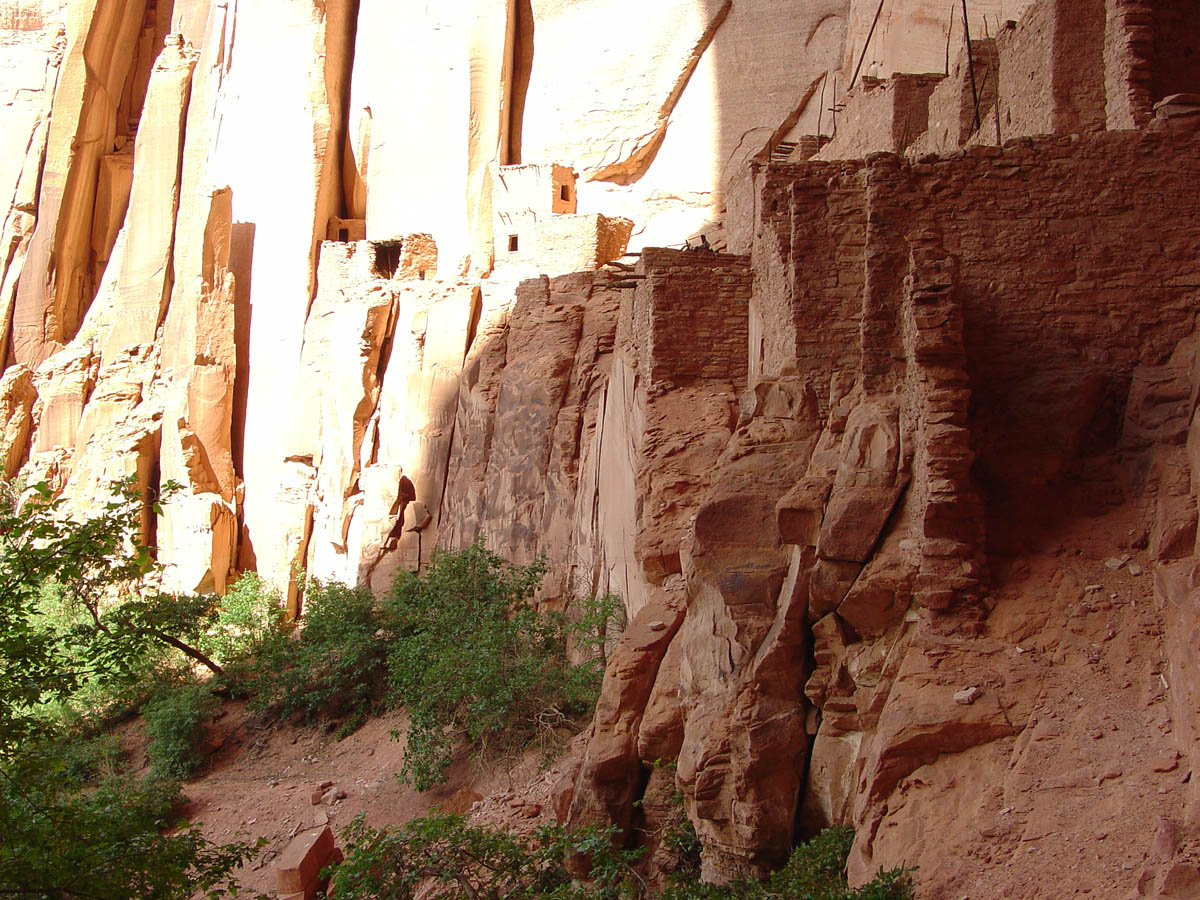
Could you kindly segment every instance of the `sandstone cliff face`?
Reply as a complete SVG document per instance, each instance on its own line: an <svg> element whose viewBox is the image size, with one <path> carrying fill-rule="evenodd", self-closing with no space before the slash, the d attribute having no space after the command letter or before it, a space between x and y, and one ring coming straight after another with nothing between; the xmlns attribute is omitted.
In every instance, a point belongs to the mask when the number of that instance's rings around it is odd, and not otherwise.
<svg viewBox="0 0 1200 900"><path fill-rule="evenodd" d="M560 812L571 824L611 823L641 841L643 793L663 790L669 760L704 848L704 875L718 881L778 864L799 835L834 822L856 826L852 877L908 862L929 898L1061 895L1191 897L1200 889L1198 609L1196 530L1200 437L1196 343L1200 113L1196 10L1179 0L984 4L955 19L923 3L613 2L449 3L109 0L33 4L0 2L1 417L5 474L47 481L81 511L104 499L114 478L132 475L148 498L169 481L183 486L147 526L171 589L222 592L238 571L253 568L286 589L292 613L302 614L305 575L385 586L397 569L478 539L517 562L547 557L543 601L562 606L607 590L621 595L632 624L615 648L590 736ZM661 249L701 232L707 249Z"/></svg>

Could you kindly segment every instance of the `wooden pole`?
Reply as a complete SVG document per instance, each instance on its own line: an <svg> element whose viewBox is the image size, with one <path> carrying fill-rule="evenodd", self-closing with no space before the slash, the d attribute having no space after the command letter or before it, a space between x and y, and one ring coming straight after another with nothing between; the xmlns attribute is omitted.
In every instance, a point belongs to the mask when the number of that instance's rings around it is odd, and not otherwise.
<svg viewBox="0 0 1200 900"><path fill-rule="evenodd" d="M865 42L853 75L847 88L847 92L852 89L861 68L874 33L884 5L887 0L880 0L879 4ZM836 105L836 95L834 101Z"/></svg>

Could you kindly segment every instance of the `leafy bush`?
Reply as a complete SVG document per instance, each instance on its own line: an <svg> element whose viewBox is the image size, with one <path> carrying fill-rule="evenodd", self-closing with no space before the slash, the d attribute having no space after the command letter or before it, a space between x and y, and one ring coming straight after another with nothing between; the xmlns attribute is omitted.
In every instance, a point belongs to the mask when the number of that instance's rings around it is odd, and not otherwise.
<svg viewBox="0 0 1200 900"><path fill-rule="evenodd" d="M141 579L154 568L148 552L136 542L144 501L127 483L89 519L73 519L45 485L34 485L24 506L18 510L11 491L0 491L0 835L0 895L55 898L86 897L96 900L181 900L201 891L220 897L231 884L231 873L254 852L246 845L215 846L190 827L164 834L173 824L178 788L168 781L100 778L115 755L113 743L90 745L76 732L65 732L58 711L73 715L86 705L76 700L97 685L141 677L170 646L183 652L178 636L158 629L159 611L152 605L135 609L123 620L113 593L126 588L137 600Z"/></svg>
<svg viewBox="0 0 1200 900"><path fill-rule="evenodd" d="M598 900L621 897L632 878L637 852L614 850L611 831L592 827L570 834L559 826L544 826L531 840L499 830L468 825L461 816L435 813L394 828L375 829L365 825L360 815L342 834L347 843L345 861L333 872L330 894L346 900L372 900L383 897L409 900L418 895L426 900L526 900L594 897ZM589 856L599 877L592 888L574 883L564 861L568 856L579 854Z"/></svg>
<svg viewBox="0 0 1200 900"><path fill-rule="evenodd" d="M669 853L669 861L665 867L677 877L697 877L700 870L702 846L694 825L685 808L685 799L676 779L677 763L657 760L651 765L669 775L669 789L663 799L661 818L655 833L658 840ZM637 803L642 804L649 798L645 795Z"/></svg>
<svg viewBox="0 0 1200 900"><path fill-rule="evenodd" d="M607 659L606 647L627 625L624 605L619 595L607 593L599 597L582 602L573 611L569 627L574 649L602 675Z"/></svg>
<svg viewBox="0 0 1200 900"><path fill-rule="evenodd" d="M204 685L186 684L163 692L142 707L141 713L149 739L148 752L151 762L152 777L187 779L204 759L202 748L205 735L205 722L213 717L219 709L219 701Z"/></svg>
<svg viewBox="0 0 1200 900"><path fill-rule="evenodd" d="M374 900L381 897L409 900L416 896L437 900L613 900L651 896L635 869L641 851L620 850L614 844L615 829L587 828L570 834L560 826L544 826L529 838L467 823L461 816L435 813L398 827L378 829L366 826L360 815L342 835L347 842L345 862L333 872L331 893L345 900ZM782 869L763 880L743 880L724 885L701 884L694 873L676 879L657 896L664 900L913 900L913 884L909 871L899 869L881 874L857 890L848 888L844 871L854 832L831 828L797 849ZM564 860L583 857L591 864L587 883L574 879Z"/></svg>
<svg viewBox="0 0 1200 900"><path fill-rule="evenodd" d="M137 582L151 567L151 559L145 549L126 551L126 542L136 531L142 502L128 487L87 521L69 521L62 504L43 483L32 488L30 497L19 511L9 497L0 506L0 755L13 750L47 724L38 708L47 702L67 698L86 683L105 673L109 658L89 652L87 636L105 636L83 612L98 609L99 602L109 589ZM79 615L76 619L47 617L41 610L46 583L56 583Z"/></svg>
<svg viewBox="0 0 1200 900"><path fill-rule="evenodd" d="M868 883L857 888L849 888L845 874L847 857L854 839L854 832L851 828L837 827L825 830L797 848L783 867L762 880L744 879L720 886L696 884L693 880L680 880L670 885L661 895L662 900L776 900L896 900L913 900L915 887L909 869L895 869L880 873Z"/></svg>
<svg viewBox="0 0 1200 900"><path fill-rule="evenodd" d="M382 624L374 597L366 587L352 588L338 584L313 581L308 585L303 627L298 633L282 634L262 642L254 674L251 707L259 711L273 711L282 716L299 715L306 719L358 716L376 706L382 696L388 643L380 631Z"/></svg>
<svg viewBox="0 0 1200 900"><path fill-rule="evenodd" d="M0 894L52 898L88 897L97 900L183 900L202 890L217 898L232 888L230 873L250 857L255 848L245 845L212 845L190 826L166 835L179 797L173 782L109 777L92 786L72 776L54 755L27 753L19 759L6 762L0 785L0 830L6 837L0 848Z"/></svg>
<svg viewBox="0 0 1200 900"><path fill-rule="evenodd" d="M120 743L113 734L101 734L87 739L76 734L52 743L57 763L62 766L63 776L71 783L86 784L102 778L111 777L117 773L121 759Z"/></svg>
<svg viewBox="0 0 1200 900"><path fill-rule="evenodd" d="M200 643L206 652L220 662L230 680L240 683L254 671L253 659L263 653L285 630L285 613L280 593L253 572L244 572L228 589L226 593L214 606L214 615Z"/></svg>
<svg viewBox="0 0 1200 900"><path fill-rule="evenodd" d="M246 598L225 605L232 610L247 609L245 633L256 635L255 660L240 674L254 710L286 717L342 720L339 736L349 733L370 713L401 704L410 713L403 778L424 791L439 781L458 744L466 740L482 755L498 748L525 747L533 737L544 737L590 713L603 673L602 649L621 606L614 596L580 606L574 623L558 612L539 612L532 604L545 565L515 566L478 545L437 554L421 575L401 571L387 596L378 603L367 588L311 582L302 623L289 632L275 627L263 610L261 584L249 583ZM576 665L568 661L569 646L585 659Z"/></svg>
<svg viewBox="0 0 1200 900"><path fill-rule="evenodd" d="M603 673L602 661L594 656L578 666L568 663L567 648L573 632L564 615L537 611L532 604L545 564L511 565L478 543L465 549L436 555L422 576L401 572L383 604L390 644L388 663L389 701L405 706L410 717L402 778L424 791L441 780L457 743L465 739L482 755L499 748L525 746L532 738L589 713ZM595 629L595 617L586 619L588 630Z"/></svg>

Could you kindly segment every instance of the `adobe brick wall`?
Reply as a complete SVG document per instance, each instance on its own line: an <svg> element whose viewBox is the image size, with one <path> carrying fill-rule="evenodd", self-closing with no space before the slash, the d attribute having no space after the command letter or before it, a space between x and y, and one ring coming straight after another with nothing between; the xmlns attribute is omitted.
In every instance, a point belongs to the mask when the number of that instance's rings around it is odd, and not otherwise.
<svg viewBox="0 0 1200 900"><path fill-rule="evenodd" d="M979 113L983 138L995 138L994 112L999 88L999 61L995 39L972 40L973 61L977 87L973 94L965 47L960 47L951 67L949 76L939 82L930 95L927 116L928 127L924 135L910 145L907 152L913 156L951 151L966 144L974 132L975 112L975 94L979 96Z"/></svg>
<svg viewBox="0 0 1200 900"><path fill-rule="evenodd" d="M1053 65L1054 11L1052 4L1041 0L1034 3L1015 26L1004 31L997 39L1000 62L1001 125L1003 134L1009 136L1047 134L1053 131L1054 100L1051 73Z"/></svg>
<svg viewBox="0 0 1200 900"><path fill-rule="evenodd" d="M862 161L833 163L813 162L795 166L767 168L760 176L759 226L753 252L755 288L750 307L752 380L794 371L810 373L819 382L838 368L857 367L859 324L865 275L866 232L865 165Z"/></svg>
<svg viewBox="0 0 1200 900"><path fill-rule="evenodd" d="M1107 0L1107 21L1104 49L1107 127L1111 129L1142 127L1152 118L1152 104L1170 94L1200 92L1200 0Z"/></svg>
<svg viewBox="0 0 1200 900"><path fill-rule="evenodd" d="M1100 130L1106 126L1105 102L1106 12L1103 0L1036 0L1012 29L1008 28L998 37L1002 139L1020 136Z"/></svg>
<svg viewBox="0 0 1200 900"><path fill-rule="evenodd" d="M1104 0L1056 0L1054 7L1055 17L1055 41L1053 54L1052 87L1055 107L1054 131L1059 134L1101 130L1105 127L1106 84L1103 76L1106 22L1106 10Z"/></svg>
<svg viewBox="0 0 1200 900"><path fill-rule="evenodd" d="M1143 0L1107 0L1106 7L1107 16L1104 52L1107 127L1112 130L1145 126L1151 116L1150 84L1154 46L1152 22L1153 14Z"/></svg>
<svg viewBox="0 0 1200 900"><path fill-rule="evenodd" d="M44 16L41 3L34 0L10 0L0 4L0 30L23 31L34 31L41 30L44 26Z"/></svg>

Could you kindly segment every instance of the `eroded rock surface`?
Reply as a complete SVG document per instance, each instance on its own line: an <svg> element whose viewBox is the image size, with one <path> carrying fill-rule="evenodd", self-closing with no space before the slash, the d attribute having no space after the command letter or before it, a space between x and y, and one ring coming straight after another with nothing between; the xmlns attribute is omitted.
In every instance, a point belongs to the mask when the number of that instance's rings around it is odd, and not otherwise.
<svg viewBox="0 0 1200 900"><path fill-rule="evenodd" d="M145 514L170 590L221 592L247 568L286 588L291 613L302 614L305 575L385 587L398 568L418 569L435 549L481 541L517 563L547 558L540 601L560 609L603 592L620 594L632 624L616 647L578 770L554 791L562 818L611 825L637 843L677 787L703 844L704 877L722 881L778 865L799 837L832 822L856 827L850 876L862 882L880 867L915 863L923 899L1059 895L1189 897L1199 881L1197 612L1198 386L1196 347L1200 75L1196 10L1179 0L985 3L949 17L922 0L781 3L776 0L480 3L91 0L63 5L0 1L0 419L5 475L46 481L82 514L128 476L149 500L169 481L181 485L157 519Z"/></svg>

